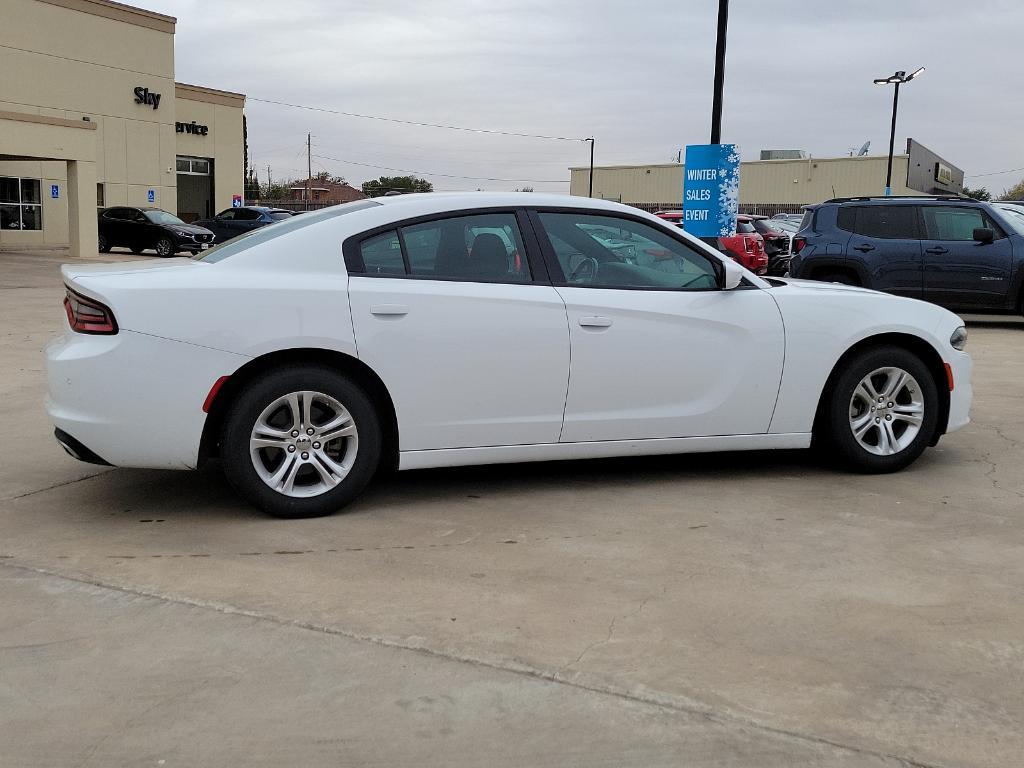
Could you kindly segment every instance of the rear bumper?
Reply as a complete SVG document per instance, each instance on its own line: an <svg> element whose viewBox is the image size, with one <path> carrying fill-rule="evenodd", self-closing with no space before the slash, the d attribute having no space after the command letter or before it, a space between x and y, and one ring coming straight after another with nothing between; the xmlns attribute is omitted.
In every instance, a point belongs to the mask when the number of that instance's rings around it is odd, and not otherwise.
<svg viewBox="0 0 1024 768"><path fill-rule="evenodd" d="M58 441L77 459L119 466L186 469L197 465L201 437L206 415L201 409L212 384L221 376L232 374L248 357L124 330L108 337L67 332L46 347L48 393L46 400L47 411L58 432Z"/></svg>

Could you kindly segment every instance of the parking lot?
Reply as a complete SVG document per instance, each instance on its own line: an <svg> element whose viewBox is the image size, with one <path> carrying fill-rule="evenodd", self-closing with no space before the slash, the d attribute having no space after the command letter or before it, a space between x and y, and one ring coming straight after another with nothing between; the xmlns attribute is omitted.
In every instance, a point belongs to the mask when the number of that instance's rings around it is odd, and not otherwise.
<svg viewBox="0 0 1024 768"><path fill-rule="evenodd" d="M719 454L405 472L372 489L343 515L295 522L268 518L238 501L214 466L197 473L115 470L75 462L56 445L43 406L42 348L62 321L59 253L0 254L0 417L8 427L0 448L0 735L4 765L454 765L1003 766L1019 764L1024 750L1024 432L1024 319L971 317L969 349L975 362L973 422L896 476L854 476L826 469L805 452Z"/></svg>

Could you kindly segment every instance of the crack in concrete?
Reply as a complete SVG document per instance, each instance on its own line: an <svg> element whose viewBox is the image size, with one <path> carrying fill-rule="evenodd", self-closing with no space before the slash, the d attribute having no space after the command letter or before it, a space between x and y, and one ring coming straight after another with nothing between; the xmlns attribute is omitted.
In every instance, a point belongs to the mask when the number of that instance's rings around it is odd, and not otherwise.
<svg viewBox="0 0 1024 768"><path fill-rule="evenodd" d="M101 470L92 474L71 480L58 483L42 488L25 492L11 497L6 497L0 500L2 502L14 501L58 488L71 485L106 474L116 468L112 468Z"/></svg>
<svg viewBox="0 0 1024 768"><path fill-rule="evenodd" d="M173 595L122 585L87 576L73 576L44 568L0 561L0 567L42 575L144 598L268 622L278 626L304 629L398 650L403 650L434 658L531 678L695 717L726 727L735 726L750 728L779 738L818 745L895 762L906 768L948 768L941 765L874 749L844 743L824 737L774 726L731 712L718 712L693 700L662 692L621 688L612 684L590 684L564 678L558 670L554 672L520 662L497 661L444 651L380 636L367 635L307 621L290 619L226 604ZM648 596L627 616L638 614L653 596Z"/></svg>

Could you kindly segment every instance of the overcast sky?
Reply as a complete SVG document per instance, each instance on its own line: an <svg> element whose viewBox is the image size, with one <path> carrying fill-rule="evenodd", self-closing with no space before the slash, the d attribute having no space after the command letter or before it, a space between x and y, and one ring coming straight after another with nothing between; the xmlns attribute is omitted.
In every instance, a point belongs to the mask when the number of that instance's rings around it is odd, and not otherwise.
<svg viewBox="0 0 1024 768"><path fill-rule="evenodd" d="M277 106L253 98L417 121L566 137L596 136L596 164L669 162L680 147L709 140L717 0L647 0L643 3L579 0L136 0L137 4L178 17L175 72L178 80L246 93L250 150L264 182L268 163L275 177L305 177L305 132L313 133L314 169L340 174L354 184L392 172L378 165L418 172L440 189L508 189L528 185L540 191L567 191L568 167L587 163L588 145L579 141L551 141L408 126ZM871 84L873 78L926 65L928 72L902 89L896 151L910 135L967 172L967 183L999 192L1024 176L1024 170L981 178L973 175L1024 167L1024 102L1017 81L1024 8L1023 0L731 0L722 141L739 143L744 159L756 159L761 148L798 148L819 156L839 156L870 139L872 155L887 153L892 90ZM445 177L441 174L515 180L493 181Z"/></svg>

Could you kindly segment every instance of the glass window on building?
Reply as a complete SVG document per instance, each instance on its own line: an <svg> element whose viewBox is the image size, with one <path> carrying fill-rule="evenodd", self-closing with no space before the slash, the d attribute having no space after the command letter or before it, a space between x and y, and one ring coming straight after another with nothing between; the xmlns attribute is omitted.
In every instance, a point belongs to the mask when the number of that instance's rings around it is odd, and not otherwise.
<svg viewBox="0 0 1024 768"><path fill-rule="evenodd" d="M28 179L13 177L0 177L0 229L42 230L41 195L40 179Z"/></svg>
<svg viewBox="0 0 1024 768"><path fill-rule="evenodd" d="M97 183L96 198L97 196L97 207L101 208L105 207L105 187L103 183Z"/></svg>

